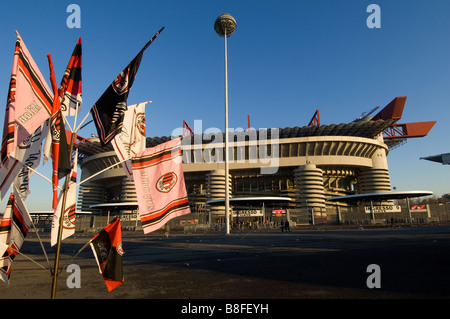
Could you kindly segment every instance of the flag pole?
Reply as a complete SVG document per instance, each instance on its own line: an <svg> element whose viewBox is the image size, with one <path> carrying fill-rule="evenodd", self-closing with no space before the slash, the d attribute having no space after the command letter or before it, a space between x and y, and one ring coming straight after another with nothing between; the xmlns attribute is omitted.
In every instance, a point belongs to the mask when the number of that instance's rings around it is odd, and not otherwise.
<svg viewBox="0 0 450 319"><path fill-rule="evenodd" d="M92 122L94 121L92 120L90 121L84 125L83 125L88 116L92 113L88 112L80 123L76 129L75 129L74 130L75 134L77 132L85 126L91 123ZM152 101L148 101L144 102L136 103L139 104L146 103L144 104L152 103ZM75 128L75 125L74 127Z"/></svg>
<svg viewBox="0 0 450 319"><path fill-rule="evenodd" d="M52 288L51 299L55 299L57 278L59 274L58 271L61 246L62 239L63 225L64 216L67 197L69 181L70 181L70 173L66 175L65 182L63 190L63 196L62 200L61 211L59 221L59 225L57 243L57 248L55 258L54 268L53 273ZM75 134L72 134L69 154L71 154L73 149L74 139Z"/></svg>
<svg viewBox="0 0 450 319"><path fill-rule="evenodd" d="M234 32L236 28L236 21L231 15L227 14L221 14L216 20L214 26L215 31L219 36L224 37L224 47L225 83L225 143L224 148L225 176L225 211L224 215L225 219L225 235L228 235L230 232L230 227L231 215L229 209L229 199L230 195L229 184L229 167L228 130L228 77L227 54L227 37L230 37Z"/></svg>
<svg viewBox="0 0 450 319"><path fill-rule="evenodd" d="M61 208L61 212L59 220L59 227L58 232L57 243L54 266L52 276L52 282L51 299L55 299L56 293L56 288L58 273L62 236L63 222L69 181L70 181L70 173L66 175L63 191L62 203ZM49 63L51 84L54 92L54 99L53 106L57 105L59 97L58 90L55 78L51 56L49 53L47 56ZM69 150L69 154L72 154L74 139L75 134L71 134L71 138Z"/></svg>
<svg viewBox="0 0 450 319"><path fill-rule="evenodd" d="M123 160L122 160L114 164L113 164L106 168L92 175L91 175L85 179L79 182L76 186L79 186L84 183L98 175L99 175L108 170L112 168L113 167L117 166L126 161L131 159L132 158L128 158Z"/></svg>
<svg viewBox="0 0 450 319"><path fill-rule="evenodd" d="M20 250L13 248L15 247L9 246L8 247L8 248L20 255L32 262L44 270L47 271L47 269L35 260L30 257L27 255L21 252L20 251ZM51 270L50 271L51 273Z"/></svg>
<svg viewBox="0 0 450 319"><path fill-rule="evenodd" d="M52 184L52 181L45 176L41 173L29 166L23 163L19 162L19 164L20 164L24 167L25 167L34 173L35 173L47 181L51 184ZM58 186L57 188L61 190L62 190L61 187Z"/></svg>
<svg viewBox="0 0 450 319"><path fill-rule="evenodd" d="M79 249L77 253L72 257L71 258L62 268L61 266L61 270L63 269L73 260L85 249L90 245L93 240L93 238L89 240L83 247Z"/></svg>
<svg viewBox="0 0 450 319"><path fill-rule="evenodd" d="M78 132L78 130L79 130L81 126L90 114L90 112L88 112L85 116L80 123L76 129L74 125L74 133Z"/></svg>
<svg viewBox="0 0 450 319"><path fill-rule="evenodd" d="M29 214L28 212L31 222L31 224L39 241L41 247L47 262L49 268L49 272L51 276L51 269L50 262L42 241L41 237L40 237L37 229L33 220ZM39 266L45 270L46 270L42 265L36 262L36 261L22 253L10 246L11 249L22 255L28 259L39 265ZM14 185L12 185L13 189L13 193L14 192L17 194L19 194L19 192L16 186ZM24 166L29 168L29 166L24 165Z"/></svg>

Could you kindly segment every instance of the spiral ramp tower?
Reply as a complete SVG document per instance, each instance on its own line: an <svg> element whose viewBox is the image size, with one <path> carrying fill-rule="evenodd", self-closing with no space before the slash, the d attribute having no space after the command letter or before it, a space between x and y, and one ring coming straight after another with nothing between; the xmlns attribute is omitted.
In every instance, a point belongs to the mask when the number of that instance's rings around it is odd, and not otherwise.
<svg viewBox="0 0 450 319"><path fill-rule="evenodd" d="M225 170L221 169L217 169L219 170L214 170L206 174L206 187L207 201L217 200L221 199L223 200L225 196ZM208 205L209 210L212 218L218 218L224 217L225 207L224 205L220 206L213 205ZM228 175L228 182L229 192L231 195L231 175Z"/></svg>
<svg viewBox="0 0 450 319"><path fill-rule="evenodd" d="M294 170L294 178L295 196L296 208L295 212L298 220L302 220L306 223L312 216L315 220L319 219L326 220L325 205L325 199L323 177L323 173L321 169L316 167L314 164L307 164L302 166L301 166Z"/></svg>
<svg viewBox="0 0 450 319"><path fill-rule="evenodd" d="M360 193L370 193L389 192L391 188L389 173L387 162L386 154L386 150L381 148L374 153L372 157L372 167L368 168L360 169L359 178L358 189Z"/></svg>

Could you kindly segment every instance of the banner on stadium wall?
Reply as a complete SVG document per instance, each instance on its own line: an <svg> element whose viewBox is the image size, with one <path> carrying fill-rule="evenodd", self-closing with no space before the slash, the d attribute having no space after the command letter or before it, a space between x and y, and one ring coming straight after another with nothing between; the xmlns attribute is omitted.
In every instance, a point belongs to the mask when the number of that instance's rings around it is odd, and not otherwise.
<svg viewBox="0 0 450 319"><path fill-rule="evenodd" d="M373 213L400 213L401 211L401 206L399 205L380 205L382 206L377 205L372 207L373 209ZM369 206L365 206L365 213L371 214L371 207Z"/></svg>

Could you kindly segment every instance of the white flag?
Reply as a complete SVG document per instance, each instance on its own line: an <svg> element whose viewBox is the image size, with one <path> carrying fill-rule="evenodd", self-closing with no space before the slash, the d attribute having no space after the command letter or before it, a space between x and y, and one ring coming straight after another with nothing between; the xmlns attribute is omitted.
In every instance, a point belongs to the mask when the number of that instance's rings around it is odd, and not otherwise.
<svg viewBox="0 0 450 319"><path fill-rule="evenodd" d="M15 178L19 173L22 167L21 163L16 159L11 156L10 155L8 167L4 165L3 164L0 168L0 191L1 201L8 193L9 189L13 183Z"/></svg>
<svg viewBox="0 0 450 319"><path fill-rule="evenodd" d="M11 194L6 207L5 212L0 220L0 280L4 281L8 286L11 270L12 262L16 256L24 241L32 222L26 207L20 196L14 191Z"/></svg>
<svg viewBox="0 0 450 319"><path fill-rule="evenodd" d="M123 161L122 165L129 179L133 179L131 164L130 159L138 153L143 152L146 148L146 138L145 115L145 104L150 102L146 102L128 106L124 116L123 126L121 132L116 135L112 141L114 149L120 161Z"/></svg>
<svg viewBox="0 0 450 319"><path fill-rule="evenodd" d="M15 155L17 160L18 160L23 164L18 175L14 180L14 184L18 193L22 198L24 200L26 200L28 194L30 193L29 188L29 182L30 178L33 173L28 167L35 169L39 166L42 152L42 144L43 140L47 135L49 120L47 120L30 136L22 142L16 150Z"/></svg>
<svg viewBox="0 0 450 319"><path fill-rule="evenodd" d="M20 36L17 34L12 70L7 102L2 143L1 153L0 153L3 164L9 166L8 161L10 157L15 155L15 149L52 115L53 95L39 69L30 54Z"/></svg>
<svg viewBox="0 0 450 319"><path fill-rule="evenodd" d="M76 187L77 167L78 149L75 153L75 157L73 162L73 166L72 170L70 174L70 179L67 194L63 218L63 223L61 240L63 240L68 237L69 237L75 233L76 202ZM51 246L53 246L57 243L58 237L59 225L59 221L61 214L61 210L63 198L63 193L61 190L58 202L58 204L54 212L52 220L51 237Z"/></svg>

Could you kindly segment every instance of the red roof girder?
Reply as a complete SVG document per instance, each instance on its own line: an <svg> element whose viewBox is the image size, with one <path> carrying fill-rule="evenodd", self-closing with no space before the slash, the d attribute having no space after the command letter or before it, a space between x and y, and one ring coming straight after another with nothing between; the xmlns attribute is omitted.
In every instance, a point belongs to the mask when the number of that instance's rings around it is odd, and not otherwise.
<svg viewBox="0 0 450 319"><path fill-rule="evenodd" d="M435 125L436 121L430 121L426 122L419 122L399 124L394 124L390 127L384 130L384 139L404 138L408 138L423 137L427 135L434 125Z"/></svg>
<svg viewBox="0 0 450 319"><path fill-rule="evenodd" d="M401 119L401 118L406 101L407 96L400 96L395 98L386 106L371 119L373 121L380 120L387 120L391 119L393 120L397 120Z"/></svg>

